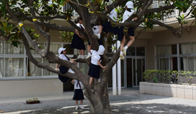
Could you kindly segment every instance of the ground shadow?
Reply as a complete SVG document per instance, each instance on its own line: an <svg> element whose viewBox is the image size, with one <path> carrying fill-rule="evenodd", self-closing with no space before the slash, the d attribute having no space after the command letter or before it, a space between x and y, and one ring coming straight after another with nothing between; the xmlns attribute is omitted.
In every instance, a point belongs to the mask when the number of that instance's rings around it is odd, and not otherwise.
<svg viewBox="0 0 196 114"><path fill-rule="evenodd" d="M196 110L195 107L188 106L182 105L178 105L160 104L153 103L149 104L132 104L128 102L126 103L125 101L125 104L121 105L112 105L112 112L115 114L150 114L175 114L179 113L186 114L195 114ZM70 108L62 109L56 109L52 108L50 109L36 110L28 112L20 113L21 114L85 114L90 114L89 110L89 106L86 106L85 109L83 109L75 110L74 107Z"/></svg>

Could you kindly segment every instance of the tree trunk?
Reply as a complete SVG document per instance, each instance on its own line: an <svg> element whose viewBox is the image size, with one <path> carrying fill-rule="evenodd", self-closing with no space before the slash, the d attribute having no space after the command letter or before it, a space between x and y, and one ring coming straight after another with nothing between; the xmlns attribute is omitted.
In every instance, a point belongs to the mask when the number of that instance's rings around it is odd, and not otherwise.
<svg viewBox="0 0 196 114"><path fill-rule="evenodd" d="M97 102L101 102L93 105L91 102L90 106L90 110L92 114L112 114L109 102L109 99L107 89L104 90L106 90L103 95L101 95L100 97L100 93L96 92L93 93L95 94L99 94L99 95L95 95L96 99ZM90 100L89 100L90 102L92 101Z"/></svg>
<svg viewBox="0 0 196 114"><path fill-rule="evenodd" d="M85 95L89 100L91 104L90 105L90 110L92 114L112 114L109 101L108 86L108 77L106 77L106 73L102 73L100 74L101 80L101 82L97 82L99 81L96 79L93 80L93 86L92 84L94 92L92 92L92 95L88 94L89 93L85 91Z"/></svg>

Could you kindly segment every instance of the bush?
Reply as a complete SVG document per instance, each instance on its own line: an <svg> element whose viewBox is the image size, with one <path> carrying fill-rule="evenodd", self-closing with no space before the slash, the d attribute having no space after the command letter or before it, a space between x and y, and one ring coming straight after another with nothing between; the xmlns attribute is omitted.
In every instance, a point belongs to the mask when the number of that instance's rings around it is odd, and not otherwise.
<svg viewBox="0 0 196 114"><path fill-rule="evenodd" d="M174 80L175 84L176 83L178 82L176 81L178 74L177 76L177 71L165 70L145 70L145 72L143 72L143 77L145 80L145 81L149 82L153 82L158 83L156 82L165 83L169 83ZM174 74L175 72L175 76Z"/></svg>

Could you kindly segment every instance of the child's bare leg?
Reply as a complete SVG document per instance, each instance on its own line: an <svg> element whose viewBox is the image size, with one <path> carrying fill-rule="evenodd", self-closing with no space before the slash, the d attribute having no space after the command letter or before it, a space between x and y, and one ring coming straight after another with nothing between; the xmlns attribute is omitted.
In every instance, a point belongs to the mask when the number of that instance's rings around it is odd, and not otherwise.
<svg viewBox="0 0 196 114"><path fill-rule="evenodd" d="M125 46L123 51L123 55L126 55L126 51L131 44L132 46L133 41L134 43L135 37L133 36L129 36L130 39L126 46Z"/></svg>
<svg viewBox="0 0 196 114"><path fill-rule="evenodd" d="M80 106L81 109L84 109L83 105L82 107L83 103L83 100L80 100L81 105Z"/></svg>
<svg viewBox="0 0 196 114"><path fill-rule="evenodd" d="M83 100L80 100L80 104L83 105Z"/></svg>
<svg viewBox="0 0 196 114"><path fill-rule="evenodd" d="M78 106L78 100L75 100L76 106Z"/></svg>
<svg viewBox="0 0 196 114"><path fill-rule="evenodd" d="M91 47L91 45L88 45L87 50L88 48L88 53L90 53Z"/></svg>
<svg viewBox="0 0 196 114"><path fill-rule="evenodd" d="M82 55L82 50L79 50L79 55Z"/></svg>
<svg viewBox="0 0 196 114"><path fill-rule="evenodd" d="M92 85L93 77L90 77L89 82L90 85Z"/></svg>
<svg viewBox="0 0 196 114"><path fill-rule="evenodd" d="M123 49L125 42L125 36L123 36L123 40L121 42L120 47L120 51L123 51Z"/></svg>
<svg viewBox="0 0 196 114"><path fill-rule="evenodd" d="M128 47L134 42L135 38L134 36L129 36L130 40L127 44L126 46Z"/></svg>
<svg viewBox="0 0 196 114"><path fill-rule="evenodd" d="M79 50L79 57L77 58L81 58L84 59L84 50Z"/></svg>
<svg viewBox="0 0 196 114"><path fill-rule="evenodd" d="M83 50L81 50L81 55L85 55L85 51Z"/></svg>
<svg viewBox="0 0 196 114"><path fill-rule="evenodd" d="M102 32L102 28L103 28L100 24L99 27L99 34L103 33Z"/></svg>
<svg viewBox="0 0 196 114"><path fill-rule="evenodd" d="M79 55L81 55L81 50L79 50Z"/></svg>
<svg viewBox="0 0 196 114"><path fill-rule="evenodd" d="M90 54L91 46L92 45L88 45L87 48L88 50L88 54L86 58L87 60L90 56L91 58L91 52Z"/></svg>
<svg viewBox="0 0 196 114"><path fill-rule="evenodd" d="M124 56L123 51L125 50L123 50L125 42L125 37L124 35L122 42L121 40L120 49L120 57L123 61L125 59Z"/></svg>
<svg viewBox="0 0 196 114"><path fill-rule="evenodd" d="M84 50L79 50L79 55L84 55Z"/></svg>

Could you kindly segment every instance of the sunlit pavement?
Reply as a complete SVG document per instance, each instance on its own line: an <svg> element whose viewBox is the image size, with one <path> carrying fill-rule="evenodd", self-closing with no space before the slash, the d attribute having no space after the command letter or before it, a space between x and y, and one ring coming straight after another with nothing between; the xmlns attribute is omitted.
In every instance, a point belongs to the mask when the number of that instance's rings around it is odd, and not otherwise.
<svg viewBox="0 0 196 114"><path fill-rule="evenodd" d="M123 89L122 91L122 95L116 96L110 95L110 97L111 107L114 114L139 114L137 113L144 114L158 114L156 113L165 114L180 114L178 113L187 114L195 114L196 110L195 105L196 107L196 100L192 100L176 98L160 96L143 94L139 94L139 90L135 89ZM22 101L14 102L5 102L6 100L3 102L5 103L0 102L0 110L4 111L4 113L2 114L89 114L90 112L89 106L89 102L86 98L84 101L84 108L86 109L81 109L75 110L75 103L72 99L72 93L66 94L66 93L62 96L56 96L44 98L39 98L42 102L38 104L26 104L25 102L26 98Z"/></svg>

